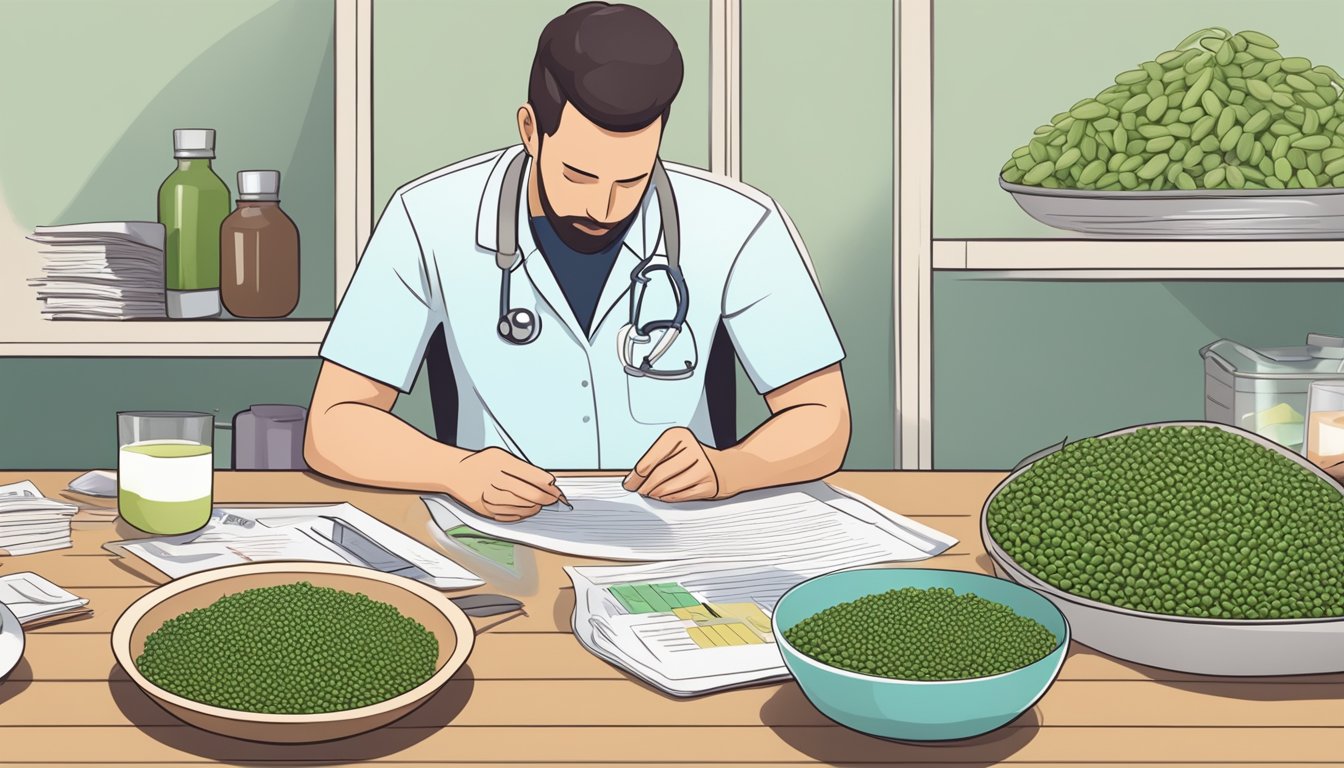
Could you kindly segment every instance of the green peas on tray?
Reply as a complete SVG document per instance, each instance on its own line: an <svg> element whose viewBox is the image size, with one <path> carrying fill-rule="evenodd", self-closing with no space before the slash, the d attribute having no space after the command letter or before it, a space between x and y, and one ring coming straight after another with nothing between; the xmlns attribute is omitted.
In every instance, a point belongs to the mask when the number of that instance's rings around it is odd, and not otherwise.
<svg viewBox="0 0 1344 768"><path fill-rule="evenodd" d="M863 597L828 608L807 618L784 632L785 639L800 652L827 665L854 672L894 679L921 681L970 679L1001 674L1025 667L1049 655L1059 643L1053 632L1034 620L1017 614L1010 608L969 593L958 594L949 588L906 588Z"/></svg>
<svg viewBox="0 0 1344 768"><path fill-rule="evenodd" d="M241 711L271 714L313 714L348 710L383 702L415 688L435 674L439 649L436 637L418 622L402 615L395 607L360 594L300 583L253 589L224 596L211 605L176 616L147 637L136 667L148 680L167 691L201 703Z"/></svg>
<svg viewBox="0 0 1344 768"><path fill-rule="evenodd" d="M1035 130L1032 140L1015 151L1000 172L1004 181L1031 186L1088 190L1309 189L1344 186L1344 173L1326 171L1331 150L1344 150L1344 81L1334 69L1297 56L1283 58L1273 37L1251 30L1235 33L1215 27L1196 31L1171 50L1115 76L1115 84L1079 102ZM1117 155L1124 161L1111 165Z"/></svg>
<svg viewBox="0 0 1344 768"><path fill-rule="evenodd" d="M1344 618L1344 498L1335 486L1278 452L1236 434L1207 426L1165 426L1073 443L1038 460L1005 486L989 505L985 523L992 538L1021 568L1060 590L1106 604L1142 612L1187 617L1242 620Z"/></svg>

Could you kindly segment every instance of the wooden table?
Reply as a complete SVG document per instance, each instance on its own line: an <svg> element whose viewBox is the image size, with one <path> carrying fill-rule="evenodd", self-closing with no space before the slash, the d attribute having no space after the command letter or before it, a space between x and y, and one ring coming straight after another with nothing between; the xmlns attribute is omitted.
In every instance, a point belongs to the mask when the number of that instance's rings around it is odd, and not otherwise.
<svg viewBox="0 0 1344 768"><path fill-rule="evenodd" d="M1344 675L1245 680L1190 676L1121 663L1075 644L1056 683L1034 710L989 736L953 744L917 746L884 742L837 726L816 712L791 682L681 700L661 695L586 652L569 634L573 595L560 566L581 560L536 552L536 578L489 584L483 589L513 593L527 604L526 617L476 619L480 636L467 666L434 700L393 726L360 737L318 745L275 746L223 738L186 726L159 709L130 683L110 655L108 633L122 609L153 586L138 571L100 548L126 533L112 523L77 523L71 550L0 560L0 574L31 569L91 601L93 617L31 630L23 662L0 684L0 764L387 764L767 765L808 763L857 764L1041 765L1118 764L1320 764L1344 759ZM977 532L977 513L998 474L850 472L838 475L835 482L960 539L959 545L924 565L983 572L988 566ZM223 502L349 502L426 542L432 542L427 512L416 496L348 487L301 473L217 473L216 500ZM0 473L0 484L30 478L49 495L60 493L74 472Z"/></svg>

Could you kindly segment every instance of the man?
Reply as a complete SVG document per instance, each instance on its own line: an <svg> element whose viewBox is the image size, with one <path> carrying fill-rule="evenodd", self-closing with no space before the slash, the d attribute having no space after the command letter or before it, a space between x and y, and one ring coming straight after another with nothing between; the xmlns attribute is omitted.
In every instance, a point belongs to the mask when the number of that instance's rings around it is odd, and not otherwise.
<svg viewBox="0 0 1344 768"><path fill-rule="evenodd" d="M525 104L516 113L522 145L467 160L410 182L394 194L379 221L321 349L324 362L313 394L304 454L312 469L341 480L370 485L450 494L477 513L507 522L526 518L561 498L549 468L631 468L624 488L666 502L724 498L747 490L815 479L838 469L848 446L851 423L840 363L844 353L783 214L767 196L699 170L657 162L659 146L684 70L675 39L655 18L630 5L579 4L548 24L539 39ZM711 448L703 365L697 360L722 322L745 369L773 413L768 421L732 447ZM400 391L410 391L432 333L443 327L458 393L458 429L452 445L432 439L389 413ZM666 334L670 347L654 351Z"/></svg>

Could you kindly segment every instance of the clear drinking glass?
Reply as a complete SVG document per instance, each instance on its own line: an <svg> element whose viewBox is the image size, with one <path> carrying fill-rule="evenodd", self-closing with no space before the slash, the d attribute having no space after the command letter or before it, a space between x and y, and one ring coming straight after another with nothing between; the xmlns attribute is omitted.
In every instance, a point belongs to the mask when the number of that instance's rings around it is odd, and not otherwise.
<svg viewBox="0 0 1344 768"><path fill-rule="evenodd" d="M212 414L193 412L118 412L118 505L120 516L139 530L152 534L173 535L195 531L207 523L211 513L213 478L213 437L214 423Z"/></svg>
<svg viewBox="0 0 1344 768"><path fill-rule="evenodd" d="M1344 380L1323 380L1310 383L1308 398L1307 457L1313 463L1335 476L1344 476Z"/></svg>

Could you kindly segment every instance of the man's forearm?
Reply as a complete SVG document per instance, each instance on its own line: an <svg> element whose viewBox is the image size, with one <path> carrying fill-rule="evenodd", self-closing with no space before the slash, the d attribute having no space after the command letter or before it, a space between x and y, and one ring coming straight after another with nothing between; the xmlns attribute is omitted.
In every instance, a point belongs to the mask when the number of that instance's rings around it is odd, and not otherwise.
<svg viewBox="0 0 1344 768"><path fill-rule="evenodd" d="M712 461L717 477L721 497L755 489L814 480L831 474L840 467L848 446L850 431L849 415L846 408L815 403L799 405L776 413L737 445L714 452Z"/></svg>
<svg viewBox="0 0 1344 768"><path fill-rule="evenodd" d="M344 481L380 487L446 493L450 493L449 470L471 452L436 441L390 413L362 403L337 403L323 412L311 414L305 441L305 461L314 471Z"/></svg>

